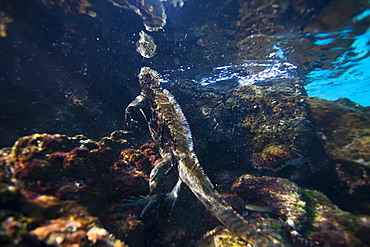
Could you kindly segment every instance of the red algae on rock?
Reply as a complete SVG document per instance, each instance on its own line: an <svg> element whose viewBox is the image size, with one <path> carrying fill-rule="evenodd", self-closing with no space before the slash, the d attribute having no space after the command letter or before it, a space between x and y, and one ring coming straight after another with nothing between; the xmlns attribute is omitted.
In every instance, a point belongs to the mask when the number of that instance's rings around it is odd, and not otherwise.
<svg viewBox="0 0 370 247"><path fill-rule="evenodd" d="M86 246L97 242L108 245L115 246L126 246L123 242L117 240L111 235L107 234L107 231L98 226L99 222L97 218L90 215L86 208L74 201L61 201L53 196L47 195L42 195L12 186L2 182L1 187L1 207L0 211L3 216L1 223L0 232L0 245L9 245L38 246L42 244L64 246L70 246L73 244L77 244L81 246ZM93 229L100 229L100 231L94 234Z"/></svg>
<svg viewBox="0 0 370 247"><path fill-rule="evenodd" d="M302 224L306 219L305 203L302 199L300 193L300 188L294 183L287 179L270 177L256 177L252 175L243 175L235 181L232 187L233 192L246 201L246 204L273 208L272 212L276 215L294 230L299 230L302 228Z"/></svg>
<svg viewBox="0 0 370 247"><path fill-rule="evenodd" d="M70 137L61 135L39 134L20 138L12 148L6 148L1 151L0 168L2 213L4 217L2 223L4 230L0 230L2 244L34 243L38 244L68 246L75 244L82 246L89 246L93 244L113 246L124 246L124 243L116 239L112 234L128 242L134 246L145 246L152 235L140 216L142 207L122 208L122 200L143 195L148 193L148 176L159 157L158 150L152 141L141 144L131 144L127 141L137 142L130 133L123 131L115 131L110 137L106 137L97 143L82 136ZM195 236L190 236L185 228L172 224L162 224L165 219L162 215L162 220L158 222L159 230L154 233L162 235L155 241L158 247L162 243L186 242ZM178 176L173 176L169 180L176 182ZM166 188L170 189L174 184L169 184ZM142 237L147 233L149 237Z"/></svg>
<svg viewBox="0 0 370 247"><path fill-rule="evenodd" d="M42 244L64 246L76 244L80 246L88 246L92 244L97 244L105 246L126 246L123 242L116 240L111 233L104 229L97 217L90 216L93 214L100 215L99 210L107 207L107 203L113 196L118 206L121 202L120 197L125 190L119 191L112 187L115 181L128 185L119 174L125 173L123 169L118 170L110 169L119 159L119 152L127 147L127 141L113 137L105 139L98 143L92 141L83 136L69 137L62 135L36 134L34 135L20 138L11 149L3 149L0 161L1 183L1 212L3 216L1 235L1 244L24 244L31 246ZM135 182L133 188L140 189L139 183ZM109 202L114 204L114 199ZM141 177L146 181L145 176Z"/></svg>
<svg viewBox="0 0 370 247"><path fill-rule="evenodd" d="M364 200L369 200L370 184L370 114L369 109L356 104L347 99L343 98L336 101L331 101L315 98L308 98L307 101L312 113L312 117L316 127L317 135L322 137L325 150L330 157L335 165L335 170L339 179L348 186L348 193Z"/></svg>
<svg viewBox="0 0 370 247"><path fill-rule="evenodd" d="M152 141L139 141L133 132L117 131L97 142L83 136L69 137L62 135L38 134L20 138L12 148L6 148L0 151L0 198L2 218L0 232L0 244L67 245L78 244L83 247L95 244L125 246L118 238L134 246L146 246L149 242L154 246L195 244L203 234L209 231L199 242L199 246L223 246L227 244L244 245L221 225L210 231L220 223L209 214L204 213L204 209L188 190L183 191L175 204L164 202L159 204L164 210L151 209L147 217L140 217L143 205L131 208L121 207L123 200L148 194L148 182L149 174L159 158L158 149ZM330 102L302 96L297 92L270 92L268 88L242 87L229 92L227 101L218 110L215 129L217 137L211 141L225 142L230 149L244 147L249 150L249 162L259 169L254 171L300 179L317 175L328 159L335 169L329 170L349 187L349 194L359 197L368 198L368 177L367 140L368 118L366 109L356 106L346 106L338 102ZM245 175L238 177L230 190L228 185L240 174L236 168L225 166L225 173L215 176L223 185L224 198L258 231L262 231L284 242L291 242L293 246L333 246L369 245L369 241L363 236L369 233L369 225L363 219L341 210L320 192L300 188L294 183L285 178ZM165 179L164 192L170 192L179 175L173 172ZM315 153L320 147L325 149L319 152L327 155L316 159L322 163L315 163ZM245 156L237 156L232 163L245 165ZM189 206L196 217L189 219L183 216L189 212ZM227 112L232 121L224 121L222 112ZM209 149L209 155L215 154L215 149ZM205 107L204 112L213 115ZM226 136L237 142L228 141ZM314 143L322 145L314 148ZM277 97L283 99L279 104Z"/></svg>
<svg viewBox="0 0 370 247"><path fill-rule="evenodd" d="M369 225L364 222L358 217L348 212L342 211L320 192L306 189L302 189L292 182L286 179L271 177L258 177L250 175L243 175L236 180L233 185L232 190L237 195L244 200L248 210L244 215L245 219L257 225L262 231L269 232L275 237L279 238L288 238L292 246L367 246L369 243L368 239L360 234L370 232ZM239 239L234 236L226 229L220 226L206 233L200 242L200 246L245 246ZM267 206L275 208L270 212L259 211L260 206L266 207Z"/></svg>

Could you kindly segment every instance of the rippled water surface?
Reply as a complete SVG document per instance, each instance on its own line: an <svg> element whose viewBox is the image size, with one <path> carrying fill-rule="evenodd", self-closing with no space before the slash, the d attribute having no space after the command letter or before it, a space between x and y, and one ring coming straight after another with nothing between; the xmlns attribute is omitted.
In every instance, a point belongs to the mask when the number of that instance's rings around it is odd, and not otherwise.
<svg viewBox="0 0 370 247"><path fill-rule="evenodd" d="M337 32L327 33L323 33L312 35L316 40L315 45L325 48L324 47L334 43L334 46L329 48L338 53L338 57L334 60L329 68L317 68L305 75L307 83L306 88L308 92L309 96L318 97L330 100L334 100L340 97L346 97L364 106L370 106L370 60L369 56L370 44L370 28L364 34L353 35L351 29L345 29ZM339 39L348 40L350 44L348 47L335 46L335 41ZM368 16L370 13L368 9L353 20L355 21L364 15Z"/></svg>
<svg viewBox="0 0 370 247"><path fill-rule="evenodd" d="M242 59L210 68L200 68L191 64L182 67L176 70L166 70L165 82L174 78L180 74L185 77L189 77L192 81L201 85L227 89L240 85L249 85L265 83L271 84L275 80L286 78L296 78L302 80L309 96L323 98L329 100L335 100L342 97L348 98L363 106L370 106L370 62L369 58L370 44L370 28L367 21L370 15L370 10L363 7L361 13L348 20L345 25L337 26L331 29L323 31L316 29L306 33L298 32L289 32L264 38L276 41L268 44L270 52L265 54L261 53L258 60ZM305 40L312 45L311 50L300 51L299 40ZM290 57L300 56L299 60L290 61ZM305 64L310 64L310 69L299 67ZM309 59L305 60L305 52L309 53ZM193 69L198 72L186 72Z"/></svg>

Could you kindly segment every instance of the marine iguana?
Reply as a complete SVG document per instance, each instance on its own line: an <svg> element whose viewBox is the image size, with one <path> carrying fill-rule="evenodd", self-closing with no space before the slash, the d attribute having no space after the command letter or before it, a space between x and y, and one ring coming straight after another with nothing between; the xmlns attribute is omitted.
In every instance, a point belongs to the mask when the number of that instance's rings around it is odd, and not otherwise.
<svg viewBox="0 0 370 247"><path fill-rule="evenodd" d="M142 67L139 76L139 80L142 91L129 105L126 109L125 114L125 120L127 125L131 128L134 121L132 118L133 111L141 111L148 124L149 130L153 139L158 145L160 154L162 158L151 171L149 184L150 188L150 194L143 199L147 204L143 211L143 213L154 203L158 201L163 195L162 188L162 182L166 175L175 164L179 174L179 178L177 183L171 193L176 194L182 182L186 184L194 194L204 205L225 227L248 243L254 246L287 246L273 237L260 231L256 231L249 223L230 206L226 202L216 190L201 166L194 151L193 142L190 128L184 115L179 105L169 91L161 87L159 81L160 75L155 71L148 67Z"/></svg>

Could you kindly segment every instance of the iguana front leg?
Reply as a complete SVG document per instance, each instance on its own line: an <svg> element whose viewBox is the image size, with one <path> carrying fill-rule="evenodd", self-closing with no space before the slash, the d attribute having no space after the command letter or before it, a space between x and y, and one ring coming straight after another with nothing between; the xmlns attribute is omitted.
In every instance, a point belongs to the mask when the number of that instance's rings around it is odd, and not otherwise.
<svg viewBox="0 0 370 247"><path fill-rule="evenodd" d="M134 123L137 122L133 117L133 112L141 112L141 113L147 122L148 122L148 118L146 113L146 109L149 108L148 102L146 98L142 95L140 94L128 105L125 111L125 124L127 128L131 130L134 126Z"/></svg>

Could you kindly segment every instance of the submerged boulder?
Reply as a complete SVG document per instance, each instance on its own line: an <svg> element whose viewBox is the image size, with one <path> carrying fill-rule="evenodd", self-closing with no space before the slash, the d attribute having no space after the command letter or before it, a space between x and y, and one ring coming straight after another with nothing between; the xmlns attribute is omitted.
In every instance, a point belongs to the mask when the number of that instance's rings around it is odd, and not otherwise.
<svg viewBox="0 0 370 247"><path fill-rule="evenodd" d="M149 210L148 215L140 216L143 206L139 205L131 208L122 207L122 200L148 194L148 176L159 157L157 146L152 142L142 142L138 134L122 131L117 131L97 142L90 140L83 136L70 137L62 135L38 134L20 138L12 148L6 148L1 151L0 168L1 188L0 192L1 212L4 216L1 221L1 244L56 245L66 246L73 244L88 246L97 244L104 246L125 246L124 241L133 246L160 246L174 244L184 246L196 245L201 246L224 246L230 244L242 246L247 244L223 227L204 207L187 188L180 191L178 201L173 204L165 200ZM226 201L247 220L256 231L262 231L285 243L295 246L309 246L313 244L327 246L358 246L369 245L369 240L365 237L370 231L370 227L366 216L357 216L341 210L319 191L302 188L285 178L245 174L236 179L231 187L224 187L222 194ZM177 172L171 172L166 180L165 190L170 191L177 178ZM234 166L229 166L228 173L237 173ZM187 217L189 209L194 217Z"/></svg>
<svg viewBox="0 0 370 247"><path fill-rule="evenodd" d="M258 177L250 175L243 175L235 181L232 189L235 194L244 200L244 216L249 222L253 222L260 231L267 232L277 238L283 238L293 246L368 246L369 240L364 234L370 234L370 226L365 218L356 216L348 212L341 210L335 205L322 193L315 190L303 189L287 179L272 177ZM200 242L200 246L247 246L234 236L226 229L222 227L218 227L205 234Z"/></svg>
<svg viewBox="0 0 370 247"><path fill-rule="evenodd" d="M317 98L307 98L316 132L321 139L325 152L330 158L335 170L333 174L345 187L344 193L356 200L358 207L361 207L363 212L370 213L369 194L370 196L370 179L368 174L370 174L370 114L369 107L363 107L349 100L344 98L334 101L329 101Z"/></svg>

